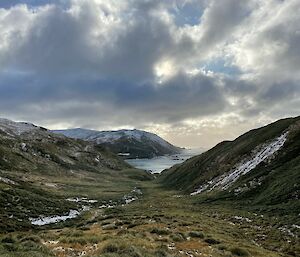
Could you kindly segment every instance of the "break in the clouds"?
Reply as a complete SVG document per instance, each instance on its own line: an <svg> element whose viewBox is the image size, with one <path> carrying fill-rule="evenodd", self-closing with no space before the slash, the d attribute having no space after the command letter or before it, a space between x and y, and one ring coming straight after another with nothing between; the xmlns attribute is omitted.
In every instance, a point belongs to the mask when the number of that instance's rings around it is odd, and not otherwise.
<svg viewBox="0 0 300 257"><path fill-rule="evenodd" d="M97 129L105 129L127 127L147 129L159 133L176 144L190 146L210 146L223 139L231 138L248 129L282 117L299 115L300 105L300 0L221 0L170 0L166 1L150 0L66 0L56 1L44 0L4 1L0 1L0 102L1 116L13 119L31 121L51 128L74 127L87 127Z"/></svg>

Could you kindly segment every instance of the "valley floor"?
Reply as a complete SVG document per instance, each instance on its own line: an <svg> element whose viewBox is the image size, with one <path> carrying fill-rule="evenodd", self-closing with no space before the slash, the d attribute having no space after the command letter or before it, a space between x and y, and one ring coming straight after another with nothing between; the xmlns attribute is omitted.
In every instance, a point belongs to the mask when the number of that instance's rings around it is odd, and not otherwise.
<svg viewBox="0 0 300 257"><path fill-rule="evenodd" d="M105 205L99 202L85 203L90 206L90 210L85 211L79 217L55 224L40 226L36 226L33 230L21 232L11 232L0 235L0 257L30 257L57 256L61 257L74 256L105 256L110 257L123 256L160 256L210 256L214 257L223 256L259 256L263 257L270 256L299 256L299 227L293 224L285 225L283 220L278 217L274 217L263 214L241 210L220 204L204 204L197 203L198 197L184 196L174 191L166 191L152 181L135 184L142 192L137 191L138 196L134 198L123 198L124 202L112 202Z"/></svg>

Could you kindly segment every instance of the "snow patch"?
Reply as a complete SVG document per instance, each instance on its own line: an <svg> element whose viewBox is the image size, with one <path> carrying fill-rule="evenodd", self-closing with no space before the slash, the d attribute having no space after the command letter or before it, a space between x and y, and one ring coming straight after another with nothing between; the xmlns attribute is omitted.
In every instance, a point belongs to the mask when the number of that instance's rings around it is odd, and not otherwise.
<svg viewBox="0 0 300 257"><path fill-rule="evenodd" d="M14 181L10 179L2 177L0 177L0 182L4 182L4 183L12 185L15 185L18 184Z"/></svg>
<svg viewBox="0 0 300 257"><path fill-rule="evenodd" d="M123 202L125 202L125 204L128 204L134 201L138 200L138 196L136 195L141 195L143 194L141 190L140 189L135 187L131 192L131 194L125 195L123 196L122 201Z"/></svg>
<svg viewBox="0 0 300 257"><path fill-rule="evenodd" d="M131 198L124 198L125 202L125 204L129 204L130 203L137 200L139 198L133 197L129 197Z"/></svg>
<svg viewBox="0 0 300 257"><path fill-rule="evenodd" d="M130 153L118 153L119 156L130 156Z"/></svg>
<svg viewBox="0 0 300 257"><path fill-rule="evenodd" d="M295 235L290 229L285 226L281 226L283 227L279 227L278 230L287 235L293 237L295 237Z"/></svg>
<svg viewBox="0 0 300 257"><path fill-rule="evenodd" d="M143 194L141 189L135 187L132 191L132 193L139 194L137 195L142 195Z"/></svg>
<svg viewBox="0 0 300 257"><path fill-rule="evenodd" d="M72 219L77 217L80 213L79 211L75 210L70 210L68 215L58 216L54 216L46 217L42 216L38 218L29 218L29 221L30 219L32 225L42 226L44 225L56 223L63 221L65 221L68 219Z"/></svg>
<svg viewBox="0 0 300 257"><path fill-rule="evenodd" d="M9 134L12 133L16 135L20 135L26 132L31 132L29 131L40 129L40 127L38 127L30 123L22 122L16 122L6 119L0 118L0 130L1 130Z"/></svg>
<svg viewBox="0 0 300 257"><path fill-rule="evenodd" d="M143 194L141 189L135 187L131 192L132 193L124 195L121 199L115 202L114 203L111 199L107 204L107 202L103 202L101 206L99 206L99 209L112 208L116 207L119 205L124 206L133 202L139 199L138 195L139 196Z"/></svg>
<svg viewBox="0 0 300 257"><path fill-rule="evenodd" d="M27 151L27 147L26 143L21 143L21 147L22 151Z"/></svg>
<svg viewBox="0 0 300 257"><path fill-rule="evenodd" d="M238 180L238 178L246 174L252 170L258 165L265 160L270 157L281 148L284 144L287 138L288 132L286 132L268 144L263 145L260 150L256 152L255 156L249 160L246 159L235 166L237 167L229 172L215 178L209 181L205 184L200 186L200 187L190 194L191 196L196 195L203 192L208 190L211 191L217 188L224 190L228 189L232 184Z"/></svg>
<svg viewBox="0 0 300 257"><path fill-rule="evenodd" d="M253 221L252 220L246 217L236 216L232 217L237 220L249 222L249 223Z"/></svg>
<svg viewBox="0 0 300 257"><path fill-rule="evenodd" d="M91 203L96 203L99 201L95 200L90 200L84 197L83 198L79 197L74 197L76 198L67 198L66 200L71 202L75 202L80 203L78 202Z"/></svg>
<svg viewBox="0 0 300 257"><path fill-rule="evenodd" d="M57 184L53 183L45 183L44 185L51 188L58 188L59 186Z"/></svg>
<svg viewBox="0 0 300 257"><path fill-rule="evenodd" d="M99 209L106 209L107 208L108 209L116 207L116 205L108 204L104 204L100 206L99 205Z"/></svg>

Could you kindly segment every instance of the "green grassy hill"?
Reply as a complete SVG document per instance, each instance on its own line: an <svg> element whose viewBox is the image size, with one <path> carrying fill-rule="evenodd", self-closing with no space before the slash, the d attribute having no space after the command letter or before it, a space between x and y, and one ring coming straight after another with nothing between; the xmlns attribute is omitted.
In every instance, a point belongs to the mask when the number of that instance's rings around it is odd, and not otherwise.
<svg viewBox="0 0 300 257"><path fill-rule="evenodd" d="M28 218L34 218L42 215L47 216L67 214L70 209L77 209L81 206L76 203L65 200L70 197L85 197L101 201L121 198L126 192L130 192L138 181L151 179L150 175L132 168L119 157L100 146L80 140L71 139L61 135L54 134L43 128L24 123L16 123L6 120L0 120L0 231L11 231L22 228L27 229L32 227Z"/></svg>
<svg viewBox="0 0 300 257"><path fill-rule="evenodd" d="M194 193L199 188L203 190L197 196L207 201L226 200L238 201L242 205L252 205L275 206L280 206L294 212L295 214L299 211L300 179L300 117L295 118L283 119L261 128L252 130L244 134L233 141L224 141L208 151L198 156L193 157L182 164L173 167L163 172L160 179L164 186L168 188L176 188L181 190L186 193ZM255 159L260 152L287 131L286 141L280 149L254 167L247 173L241 176L228 186L222 187L229 175L241 165L252 165L251 160Z"/></svg>

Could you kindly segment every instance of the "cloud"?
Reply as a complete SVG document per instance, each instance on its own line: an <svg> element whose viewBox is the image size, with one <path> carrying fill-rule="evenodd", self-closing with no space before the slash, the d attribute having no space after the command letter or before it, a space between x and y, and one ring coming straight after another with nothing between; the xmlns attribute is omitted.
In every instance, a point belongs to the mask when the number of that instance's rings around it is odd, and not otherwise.
<svg viewBox="0 0 300 257"><path fill-rule="evenodd" d="M299 85L300 53L299 1L259 0L240 1L236 0L187 1L127 0L90 0L63 0L59 1L25 1L3 2L0 7L0 106L3 116L35 122L49 127L69 126L83 126L101 129L106 129L127 126L167 131L176 142L174 131L184 132L188 139L195 134L199 135L195 144L201 144L201 140L214 142L221 137L214 128L216 121L224 131L224 139L231 124L237 126L235 133L273 119L296 114L299 106L300 89ZM215 134L209 133L208 123ZM277 111L283 105L285 110Z"/></svg>
<svg viewBox="0 0 300 257"><path fill-rule="evenodd" d="M6 75L6 79L0 81L1 108L13 110L24 104L26 106L39 105L43 106L45 103L54 103L58 104L57 115L68 120L69 113L61 112L60 109L64 104L68 107L68 103L75 103L88 109L100 103L111 108L108 115L119 115L122 110L132 114L126 116L125 119L134 123L137 119L144 122L155 119L159 122L173 122L181 120L187 117L196 117L220 111L226 106L226 100L222 92L223 88L212 77L208 77L203 74L189 75L184 73L180 73L163 83L158 85L150 83L136 83L110 79L106 80L83 78L79 76L69 77L62 80L61 78L29 76L25 75L16 81L15 74ZM98 117L102 117L108 108L99 111ZM81 114L76 109L76 115L80 116ZM83 111L82 116L86 117L86 113ZM51 108L56 109L50 104ZM4 74L0 77L4 78Z"/></svg>
<svg viewBox="0 0 300 257"><path fill-rule="evenodd" d="M227 0L222 1L211 1L209 6L205 10L201 21L200 28L202 31L201 44L207 48L212 48L221 42L227 42L231 39L231 35L238 27L243 20L251 13L250 4L248 4L252 1Z"/></svg>
<svg viewBox="0 0 300 257"><path fill-rule="evenodd" d="M232 54L235 64L245 71L254 72L264 77L268 76L284 80L293 77L299 80L299 74L300 62L299 58L300 52L300 16L297 14L300 10L300 2L296 0L284 1L273 0L271 1L259 1L254 11L236 36L237 40L231 46Z"/></svg>

